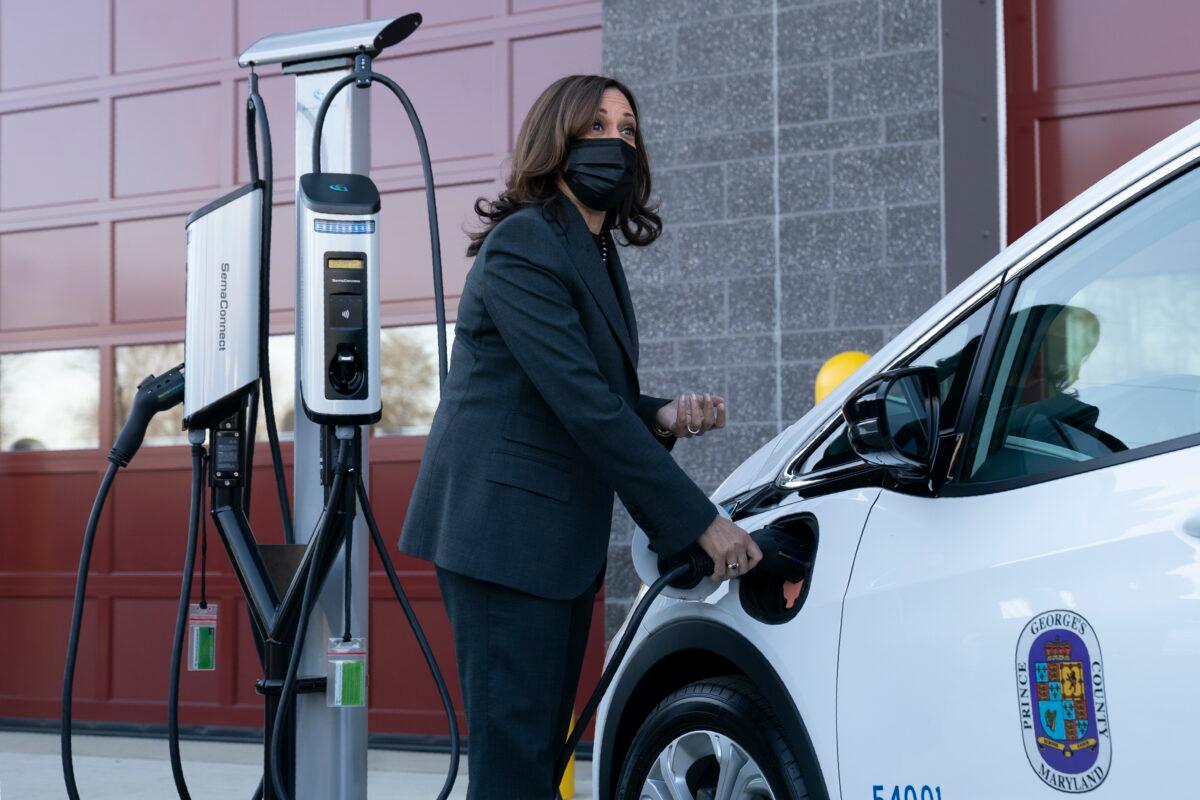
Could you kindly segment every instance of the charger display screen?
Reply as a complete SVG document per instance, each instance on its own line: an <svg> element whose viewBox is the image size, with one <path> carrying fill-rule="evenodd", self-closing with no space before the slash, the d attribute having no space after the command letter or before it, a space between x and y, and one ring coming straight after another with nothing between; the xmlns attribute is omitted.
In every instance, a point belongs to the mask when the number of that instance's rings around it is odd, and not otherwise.
<svg viewBox="0 0 1200 800"><path fill-rule="evenodd" d="M327 261L327 267L331 269L342 269L359 270L364 268L364 260L360 258L331 257Z"/></svg>

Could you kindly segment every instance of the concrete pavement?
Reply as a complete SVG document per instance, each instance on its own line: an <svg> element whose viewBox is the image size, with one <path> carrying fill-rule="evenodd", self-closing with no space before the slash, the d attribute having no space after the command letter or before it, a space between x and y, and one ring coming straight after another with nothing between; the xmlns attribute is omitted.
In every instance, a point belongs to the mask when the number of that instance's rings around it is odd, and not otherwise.
<svg viewBox="0 0 1200 800"><path fill-rule="evenodd" d="M127 738L79 735L74 738L75 772L81 795L88 800L165 800L176 796L165 739ZM66 795L62 779L58 734L0 732L0 800L62 800ZM181 747L188 786L195 799L216 798L228 800L250 799L261 775L261 749L259 745L195 741L183 741ZM368 758L368 784L370 797L404 800L433 800L441 787L448 762L447 755L371 749ZM577 799L590 799L590 762L577 762ZM466 798L466 770L464 758L452 798Z"/></svg>

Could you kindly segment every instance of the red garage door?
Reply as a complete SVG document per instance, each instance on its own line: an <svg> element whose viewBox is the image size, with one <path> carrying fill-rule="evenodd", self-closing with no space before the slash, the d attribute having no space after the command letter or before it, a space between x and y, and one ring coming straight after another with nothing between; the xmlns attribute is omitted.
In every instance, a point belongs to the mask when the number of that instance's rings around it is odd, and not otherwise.
<svg viewBox="0 0 1200 800"><path fill-rule="evenodd" d="M186 214L246 180L243 116L246 74L235 67L236 54L264 34L423 11L427 22L418 34L375 64L406 86L423 118L437 175L451 313L467 267L463 229L475 197L495 190L517 127L537 92L559 75L600 69L600 3L563 0L230 0L163 3L159 0L0 0L0 616L5 645L0 665L0 719L56 719L70 604L83 524L132 387L147 371L160 371L181 361L183 324L183 221ZM138 724L165 723L166 673L184 543L189 459L181 441L178 413L157 426L135 463L118 478L97 536L76 692L78 719ZM421 173L407 124L394 104L379 102L373 123L372 175L383 193L384 241L383 318L392 402L371 446L373 499L383 528L398 534L434 405L435 359ZM209 552L209 593L221 606L218 671L185 676L183 720L188 725L259 727L262 707L252 688L259 672L242 600L214 535ZM445 733L436 694L376 561L371 586L372 732L424 735ZM261 84L272 118L276 160L272 359L281 428L291 429L291 339L294 278L292 79L271 69ZM434 577L425 564L395 557L443 665L454 659ZM259 446L252 522L263 541L279 541L266 447ZM602 650L602 604L599 600L586 684L597 678Z"/></svg>
<svg viewBox="0 0 1200 800"><path fill-rule="evenodd" d="M1008 0L1004 3L1008 105L1008 228L1011 241L1098 179L1155 142L1200 117L1200 50L1195 41L1200 25L1200 4L1190 0L1158 0L1152 4L1120 0Z"/></svg>

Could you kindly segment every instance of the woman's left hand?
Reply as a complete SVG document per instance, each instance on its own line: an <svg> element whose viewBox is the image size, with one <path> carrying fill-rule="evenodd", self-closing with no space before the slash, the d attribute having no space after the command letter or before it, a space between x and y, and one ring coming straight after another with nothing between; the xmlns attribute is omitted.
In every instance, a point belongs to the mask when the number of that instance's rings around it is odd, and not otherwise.
<svg viewBox="0 0 1200 800"><path fill-rule="evenodd" d="M702 435L712 428L724 428L726 421L726 405L724 399L718 395L686 393L679 396L659 409L656 415L656 420L661 427L671 431L679 438L688 438Z"/></svg>

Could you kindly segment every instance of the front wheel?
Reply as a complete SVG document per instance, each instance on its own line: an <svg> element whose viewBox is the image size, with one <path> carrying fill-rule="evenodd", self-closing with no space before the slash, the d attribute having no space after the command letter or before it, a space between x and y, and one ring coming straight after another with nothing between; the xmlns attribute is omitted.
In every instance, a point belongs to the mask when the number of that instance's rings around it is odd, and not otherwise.
<svg viewBox="0 0 1200 800"><path fill-rule="evenodd" d="M617 800L788 800L806 795L800 768L784 736L782 725L770 707L749 682L739 677L722 677L694 683L667 696L649 715L632 741L617 787Z"/></svg>

